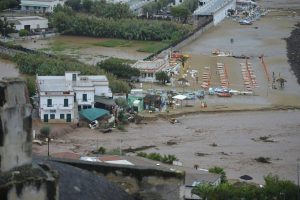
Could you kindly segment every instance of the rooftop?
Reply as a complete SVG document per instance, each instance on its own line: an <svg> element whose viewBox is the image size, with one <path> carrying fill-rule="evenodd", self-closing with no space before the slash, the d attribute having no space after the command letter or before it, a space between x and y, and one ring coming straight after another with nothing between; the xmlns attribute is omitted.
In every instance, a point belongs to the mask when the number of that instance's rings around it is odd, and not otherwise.
<svg viewBox="0 0 300 200"><path fill-rule="evenodd" d="M187 173L185 177L185 185L188 186L195 186L200 183L207 183L214 184L219 178L220 180L221 175L212 173Z"/></svg>
<svg viewBox="0 0 300 200"><path fill-rule="evenodd" d="M64 76L38 76L37 79L39 90L39 91L44 92L51 92L68 91L73 91L73 89L71 85L67 83Z"/></svg>
<svg viewBox="0 0 300 200"><path fill-rule="evenodd" d="M211 15L215 13L220 9L229 3L236 0L210 0L203 6L199 7L194 11L194 15Z"/></svg>

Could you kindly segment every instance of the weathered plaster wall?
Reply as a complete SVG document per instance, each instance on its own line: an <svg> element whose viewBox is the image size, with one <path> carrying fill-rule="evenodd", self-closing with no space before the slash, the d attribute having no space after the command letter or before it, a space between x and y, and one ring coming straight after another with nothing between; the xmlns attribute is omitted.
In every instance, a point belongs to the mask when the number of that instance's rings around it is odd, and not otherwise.
<svg viewBox="0 0 300 200"><path fill-rule="evenodd" d="M141 199L148 200L146 199L165 200L176 200L180 199L180 186L184 184L184 173L181 173L149 167L139 166L116 165L105 163L95 163L91 162L79 161L68 160L64 159L52 158L52 160L60 162L74 166L83 169L94 172L105 177L108 180L118 184L121 187L128 193L134 195L137 199Z"/></svg>
<svg viewBox="0 0 300 200"><path fill-rule="evenodd" d="M29 100L27 88L25 82L19 79L11 78L11 79L0 80L0 172L7 171L15 167L31 163L31 128L32 130L31 112L32 108Z"/></svg>

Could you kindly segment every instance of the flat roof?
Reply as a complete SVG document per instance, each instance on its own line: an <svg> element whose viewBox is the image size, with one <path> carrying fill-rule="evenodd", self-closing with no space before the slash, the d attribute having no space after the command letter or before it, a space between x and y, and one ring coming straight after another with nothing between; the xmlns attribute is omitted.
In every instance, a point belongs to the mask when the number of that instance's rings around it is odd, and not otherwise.
<svg viewBox="0 0 300 200"><path fill-rule="evenodd" d="M218 11L220 9L229 3L236 0L210 0L203 6L199 7L194 11L194 15L212 15Z"/></svg>
<svg viewBox="0 0 300 200"><path fill-rule="evenodd" d="M216 182L221 176L222 175L211 173L186 173L185 178L185 185L188 186L194 186L200 183L208 183L212 184Z"/></svg>
<svg viewBox="0 0 300 200"><path fill-rule="evenodd" d="M40 92L47 92L56 91L54 92L63 91L73 91L73 89L72 85L68 84L67 83L64 76L50 76L52 77L46 76L38 76L37 79L38 84Z"/></svg>

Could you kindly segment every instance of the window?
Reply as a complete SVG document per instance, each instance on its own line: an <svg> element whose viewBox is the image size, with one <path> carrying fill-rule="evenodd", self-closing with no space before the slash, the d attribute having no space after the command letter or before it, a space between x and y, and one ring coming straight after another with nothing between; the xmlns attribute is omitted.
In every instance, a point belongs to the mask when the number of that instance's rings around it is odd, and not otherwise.
<svg viewBox="0 0 300 200"><path fill-rule="evenodd" d="M64 119L65 115L64 114L60 114L60 119Z"/></svg>
<svg viewBox="0 0 300 200"><path fill-rule="evenodd" d="M55 119L55 114L50 114L50 119Z"/></svg>
<svg viewBox="0 0 300 200"><path fill-rule="evenodd" d="M44 122L48 122L48 114L44 114Z"/></svg>
<svg viewBox="0 0 300 200"><path fill-rule="evenodd" d="M47 107L52 107L52 99L47 99Z"/></svg>
<svg viewBox="0 0 300 200"><path fill-rule="evenodd" d="M68 107L68 99L64 99L64 107Z"/></svg>
<svg viewBox="0 0 300 200"><path fill-rule="evenodd" d="M89 107L87 105L83 105L83 109L87 109Z"/></svg>
<svg viewBox="0 0 300 200"><path fill-rule="evenodd" d="M87 100L87 94L83 94L82 97L82 101L86 102Z"/></svg>
<svg viewBox="0 0 300 200"><path fill-rule="evenodd" d="M76 74L72 74L72 81L76 81L77 77L76 79Z"/></svg>

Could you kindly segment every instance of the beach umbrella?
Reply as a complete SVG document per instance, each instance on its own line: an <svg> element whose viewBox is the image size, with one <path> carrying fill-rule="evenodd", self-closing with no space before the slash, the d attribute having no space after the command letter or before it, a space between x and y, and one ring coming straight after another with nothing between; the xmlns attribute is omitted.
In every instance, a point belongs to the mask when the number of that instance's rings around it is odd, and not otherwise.
<svg viewBox="0 0 300 200"><path fill-rule="evenodd" d="M239 178L241 179L246 180L250 180L254 179L250 176L248 175L244 175Z"/></svg>

